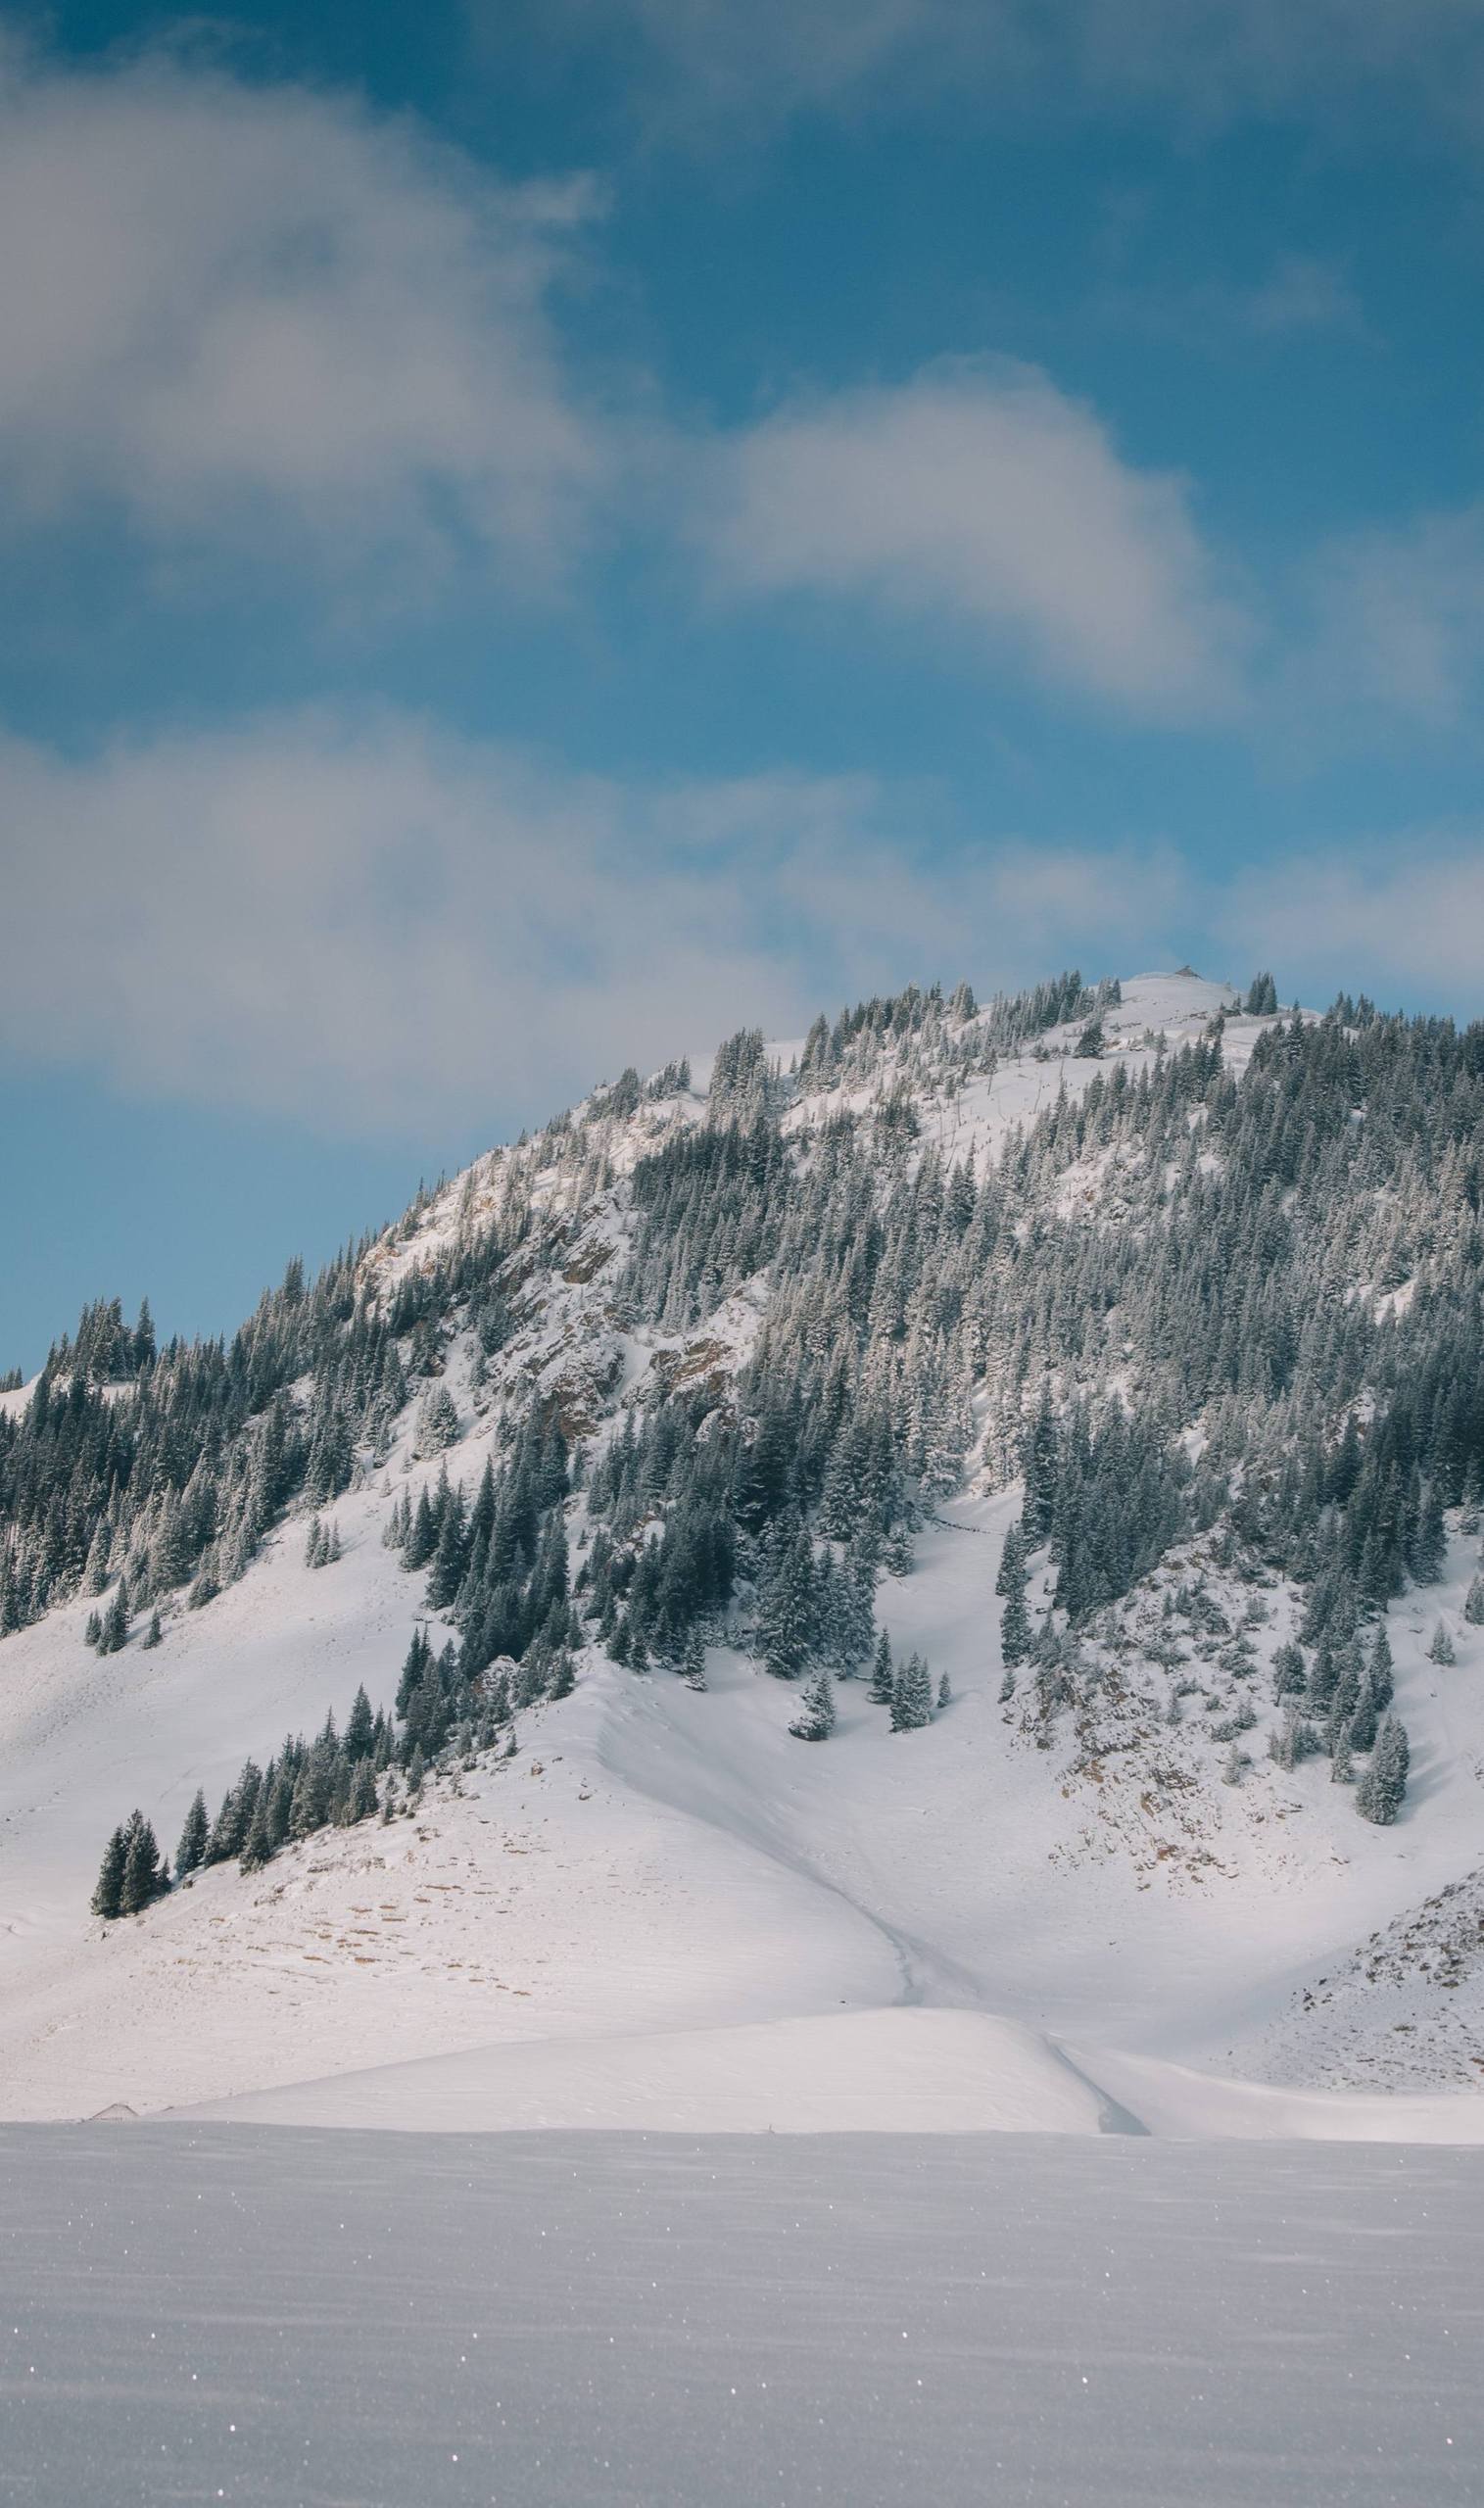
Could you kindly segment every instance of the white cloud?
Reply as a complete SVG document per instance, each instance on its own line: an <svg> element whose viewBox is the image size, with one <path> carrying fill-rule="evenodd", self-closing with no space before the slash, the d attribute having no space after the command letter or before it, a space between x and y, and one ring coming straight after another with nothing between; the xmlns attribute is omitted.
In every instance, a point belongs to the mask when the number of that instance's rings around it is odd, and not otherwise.
<svg viewBox="0 0 1484 2508"><path fill-rule="evenodd" d="M1304 966L1312 989L1370 990L1387 1004L1410 995L1430 1002L1450 999L1478 1009L1481 1001L1479 939L1484 930L1484 834L1420 828L1327 855L1292 858L1273 872L1245 874L1234 881L1223 904L1223 927L1256 962Z"/></svg>
<svg viewBox="0 0 1484 2508"><path fill-rule="evenodd" d="M1274 964L1285 983L1477 998L1477 935L1484 926L1484 844L1443 837L1284 863L1273 873L1204 877L1170 848L915 842L901 833L932 825L933 793L784 773L715 783L649 785L577 776L492 746L452 740L407 717L298 714L234 732L163 737L76 762L20 741L0 741L0 826L6 831L0 1044L18 1058L91 1068L130 1092L294 1119L326 1134L423 1140L484 1119L493 1137L520 1114L545 1113L631 1061L647 1068L743 1024L797 1035L817 1008L917 980L1014 986L1071 962L1095 975L1158 963Z"/></svg>
<svg viewBox="0 0 1484 2508"><path fill-rule="evenodd" d="M1363 333L1365 326L1359 300L1348 280L1332 264L1315 256L1287 253L1280 255L1268 277L1247 291L1232 291L1231 310L1234 322L1259 336L1284 336L1297 333L1325 332Z"/></svg>
<svg viewBox="0 0 1484 2508"><path fill-rule="evenodd" d="M1279 343L1318 335L1366 339L1369 335L1363 305L1346 276L1334 264L1315 256L1283 252L1263 277L1247 284L1213 280L1180 286L1162 284L1114 284L1099 290L1095 307L1104 323L1125 331L1131 328L1212 349L1250 354L1252 343Z"/></svg>
<svg viewBox="0 0 1484 2508"><path fill-rule="evenodd" d="M242 732L161 738L77 763L17 740L0 744L0 824L8 831L0 1038L16 1054L95 1067L130 1090L295 1117L328 1132L418 1136L493 1108L555 1104L632 1060L649 1066L747 1022L787 1035L824 1003L933 974L990 985L1081 950L1100 964L1159 944L1179 887L1169 862L975 847L935 858L912 851L889 825L923 824L932 796L785 773L710 784L624 785L540 766L499 748L452 741L402 715L351 720L321 714L270 719Z"/></svg>
<svg viewBox="0 0 1484 2508"><path fill-rule="evenodd" d="M1308 707L1348 718L1354 732L1406 719L1441 730L1474 717L1484 686L1484 500L1463 507L1433 513L1402 527L1362 533L1334 543L1316 558L1309 572L1316 621L1308 648L1300 648L1292 671L1292 698Z"/></svg>
<svg viewBox="0 0 1484 2508"><path fill-rule="evenodd" d="M1087 102L1109 106L1148 97L1221 124L1244 113L1308 115L1331 124L1363 99L1383 112L1394 134L1412 110L1462 127L1475 124L1484 100L1484 15L1473 0L1054 0L1049 10L1028 0L1023 13L1048 26L1052 48L1065 45Z"/></svg>
<svg viewBox="0 0 1484 2508"><path fill-rule="evenodd" d="M1221 711L1233 701L1243 633L1234 605L1221 594L1180 480L1124 462L1095 414L1029 367L986 362L934 365L904 386L860 390L783 410L726 448L708 481L713 507L704 527L722 578L745 592L806 591L876 601L964 629L998 651L1027 656L1040 674L1146 714L1175 716Z"/></svg>
<svg viewBox="0 0 1484 2508"><path fill-rule="evenodd" d="M150 534L287 531L298 546L424 541L449 525L519 556L523 568L562 552L602 464L600 452L565 382L543 300L575 223L593 205L582 183L505 189L457 155L342 99L288 86L261 87L159 58L124 69L48 69L9 48L0 52L0 493L13 520L113 505Z"/></svg>
<svg viewBox="0 0 1484 2508"><path fill-rule="evenodd" d="M605 37L630 77L647 81L654 109L670 126L730 117L754 123L828 107L851 113L914 104L946 88L1016 111L1035 102L1062 113L1121 115L1151 105L1210 124L1251 114L1311 116L1333 126L1361 101L1381 109L1393 130L1410 112L1475 133L1484 108L1484 15L1473 0L753 0L742 10L731 0L544 0L537 21L543 42L564 27L591 58ZM475 21L498 30L510 24L510 0L468 0Z"/></svg>

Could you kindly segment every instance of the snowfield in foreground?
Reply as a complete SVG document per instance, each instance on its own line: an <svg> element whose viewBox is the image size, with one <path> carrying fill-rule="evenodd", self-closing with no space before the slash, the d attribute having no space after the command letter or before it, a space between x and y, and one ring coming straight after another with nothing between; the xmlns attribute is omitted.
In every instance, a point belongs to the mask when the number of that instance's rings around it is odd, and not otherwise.
<svg viewBox="0 0 1484 2508"><path fill-rule="evenodd" d="M1280 2146L1193 2148L1122 2139L477 2137L105 2126L0 2129L1 2494L37 2508L143 2508L218 2499L249 2508L1470 2508L1484 2452L1484 2166L1474 2154Z"/></svg>
<svg viewBox="0 0 1484 2508"><path fill-rule="evenodd" d="M409 1629L414 1588L375 1538L375 1498L342 1501L349 1555L328 1574L304 1570L294 1524L210 1612L186 1616L155 1653L114 1658L104 1680L66 1610L7 1642L9 1753L0 1769L0 2099L13 2116L79 2118L120 2101L141 2115L197 2107L263 2120L448 2129L583 2125L650 2130L1103 2131L1463 2142L1484 2141L1484 2095L1472 2088L1481 1967L1442 1994L1421 1966L1366 1984L1356 1947L1474 1866L1484 1745L1484 1644L1447 1671L1425 1661L1426 1616L1393 1614L1399 1687L1418 1757L1418 1808L1392 1831L1363 1824L1320 1761L1287 1775L1260 1760L1235 1790L1196 1749L1168 1800L1150 1796L1142 1762L1058 1773L999 1705L992 1595L999 1541L1015 1500L956 1501L921 1538L915 1573L883 1588L886 1623L951 1676L955 1700L926 1732L892 1736L858 1683L841 1685L838 1734L819 1751L788 1735L794 1695L739 1656L713 1648L706 1695L586 1657L576 1694L523 1718L519 1752L429 1791L418 1818L321 1833L251 1877L218 1865L137 1919L104 1929L84 1907L99 1835L131 1797L171 1836L198 1780L220 1790L254 1742L346 1706L358 1679L385 1697ZM1465 2054L1428 2076L1425 2033L1442 2010ZM1326 2068L1308 2068L1305 1994L1324 1997Z"/></svg>

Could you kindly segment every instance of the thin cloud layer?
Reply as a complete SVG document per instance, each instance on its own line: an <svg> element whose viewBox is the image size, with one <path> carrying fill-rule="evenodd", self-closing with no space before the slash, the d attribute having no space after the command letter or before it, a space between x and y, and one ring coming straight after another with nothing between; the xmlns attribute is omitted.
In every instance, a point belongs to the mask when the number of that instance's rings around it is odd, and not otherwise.
<svg viewBox="0 0 1484 2508"><path fill-rule="evenodd" d="M1227 709L1236 696L1243 626L1193 522L1183 482L1123 461L1095 414L1031 368L989 362L935 365L902 387L860 390L782 410L729 447L709 479L706 535L721 578L745 593L801 592L873 599L886 607L965 628L997 655L1027 655L1041 677L1151 716L1204 715Z"/></svg>
<svg viewBox="0 0 1484 2508"><path fill-rule="evenodd" d="M1475 717L1484 688L1484 499L1462 507L1429 514L1398 527L1349 535L1321 552L1309 568L1315 619L1311 643L1298 649L1292 674L1296 695L1345 726L1352 737L1392 727L1403 720L1444 731Z"/></svg>
<svg viewBox="0 0 1484 2508"><path fill-rule="evenodd" d="M531 563L554 562L570 545L603 460L598 441L568 390L544 297L574 224L593 204L583 184L505 188L456 155L344 99L285 86L263 88L158 59L125 71L46 70L9 51L0 67L0 496L12 523L116 508L151 536L271 530L341 550L456 529Z"/></svg>
<svg viewBox="0 0 1484 2508"><path fill-rule="evenodd" d="M1429 839L1411 852L1287 862L1276 879L1209 882L1166 849L964 844L915 853L899 831L926 822L933 796L854 780L779 775L665 786L579 777L492 746L454 741L395 713L355 721L317 714L271 719L237 732L157 739L78 763L16 740L0 745L0 819L10 835L0 1040L23 1059L92 1066L128 1090L291 1119L328 1135L418 1140L458 1122L505 1123L513 1107L544 1112L631 1061L647 1068L745 1022L787 1036L820 1006L916 979L1014 985L1075 958L1095 974L1198 954L1222 975L1260 961L1336 982L1470 987L1484 908L1484 847Z"/></svg>
<svg viewBox="0 0 1484 2508"><path fill-rule="evenodd" d="M332 1133L414 1137L492 1108L573 1095L631 1060L652 1065L743 1022L786 1034L820 1004L932 973L1007 981L1049 954L1137 952L1172 923L1180 878L1170 862L961 848L952 863L913 858L888 822L923 815L924 796L886 795L868 780L785 776L650 787L579 777L392 715L354 723L315 714L263 722L249 730L120 747L80 765L20 741L0 745L0 818L12 833L0 1036L19 1055L97 1067L125 1088L294 1118Z"/></svg>
<svg viewBox="0 0 1484 2508"><path fill-rule="evenodd" d="M1031 106L1065 116L1125 115L1151 106L1209 126L1249 115L1313 115L1333 126L1358 104L1469 133L1484 116L1484 17L1473 0L755 0L743 11L725 0L550 0L531 17L545 42L560 30L589 57L606 41L629 85L646 90L653 117L669 131L725 118L753 128L818 110L889 113L953 92L1016 113ZM493 35L509 26L509 0L468 0L472 22Z"/></svg>
<svg viewBox="0 0 1484 2508"><path fill-rule="evenodd" d="M1234 882L1225 905L1224 924L1252 959L1282 966L1301 949L1311 981L1355 991L1367 987L1388 1008L1414 998L1477 1000L1480 933L1484 933L1484 834L1420 828L1322 856L1288 859L1277 877L1247 873Z"/></svg>

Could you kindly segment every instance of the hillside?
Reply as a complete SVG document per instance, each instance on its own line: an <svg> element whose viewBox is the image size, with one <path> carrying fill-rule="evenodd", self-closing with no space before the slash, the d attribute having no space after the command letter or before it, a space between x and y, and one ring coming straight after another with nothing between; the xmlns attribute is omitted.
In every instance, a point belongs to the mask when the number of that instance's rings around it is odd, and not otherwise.
<svg viewBox="0 0 1484 2508"><path fill-rule="evenodd" d="M1484 1037L1343 1002L1321 1018L1181 974L1085 989L1074 977L981 1011L965 989L869 1004L782 1047L743 1033L713 1058L613 1083L534 1137L486 1157L311 1283L294 1271L231 1345L166 1349L102 1306L5 1411L0 1436L0 2099L15 2117L192 2107L308 2122L977 2126L1484 2139L1483 1625L1469 1616L1484 1462L1479 1225ZM224 1851L140 1913L104 1923L87 1904L108 1834L137 1804L171 1854L199 1786ZM374 1812L352 1821L345 1738L359 1688L388 1716L365 1751ZM1389 1714L1408 1736L1403 1791L1374 1782ZM217 1809L254 1761L233 1844Z"/></svg>

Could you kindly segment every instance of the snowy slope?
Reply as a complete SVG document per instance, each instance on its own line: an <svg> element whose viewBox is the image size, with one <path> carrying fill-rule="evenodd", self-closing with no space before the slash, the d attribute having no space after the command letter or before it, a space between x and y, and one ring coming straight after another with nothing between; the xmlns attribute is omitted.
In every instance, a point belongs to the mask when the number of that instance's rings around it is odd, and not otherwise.
<svg viewBox="0 0 1484 2508"><path fill-rule="evenodd" d="M1484 1962L1470 1956L1435 1991L1407 1974L1414 1913L1443 1891L1470 1908L1484 1813L1484 1636L1459 1616L1471 1554L1458 1542L1447 1587L1391 1615L1399 1705L1413 1740L1412 1802L1394 1830L1364 1825L1320 1760L1284 1775L1260 1750L1240 1787L1221 1784L1221 1752L1198 1709L1169 1726L1162 1680L1135 1660L1102 1727L1044 1748L1020 1703L1002 1704L993 1575L1017 1493L959 1496L920 1537L914 1572L880 1592L884 1624L950 1677L954 1703L924 1731L893 1736L859 1685L841 1686L839 1726L826 1751L804 1749L785 1729L794 1699L730 1649L712 1649L706 1695L585 1655L576 1695L522 1718L519 1752L431 1786L416 1819L322 1833L250 1877L219 1865L138 1919L104 1929L85 1912L103 1836L137 1802L170 1845L198 1783L215 1800L246 1757L346 1710L358 1684L388 1706L422 1594L379 1538L392 1499L434 1475L406 1418L384 1468L334 1507L346 1556L311 1572L295 1517L206 1612L169 1614L163 1646L97 1659L81 1645L82 1600L7 1639L0 1660L0 2113L35 2118L251 2100L230 2112L321 2122L974 2127L1484 2138ZM553 1284L533 1288L500 1362L503 1379L585 1414L597 1386L736 1366L758 1332L764 1302L743 1293L686 1334L627 1329L610 1301L623 1221L586 1192L558 1138L482 1160L372 1251L367 1270L384 1281L434 1259L523 1160L540 1207L570 1239ZM983 1155L1054 1094L1108 1067L1068 1057L1074 1027L955 1093L919 1092L924 1136ZM1108 1051L1140 1068L1166 1042L1200 1036L1231 991L1185 977L1131 983L1106 1022ZM472 1392L462 1344L448 1369L463 1433L447 1462L469 1484L492 1447L500 1401ZM602 1146L615 1173L704 1108L694 1090L612 1121ZM1441 1608L1460 1642L1456 1667L1434 1666L1423 1650ZM1355 1955L1375 1933L1393 1944L1384 1991ZM1228 1018L1226 1064L1238 1069L1264 1022ZM1260 1637L1269 1654L1292 1604L1274 1593ZM824 1092L790 1109L793 1127L829 1112Z"/></svg>

